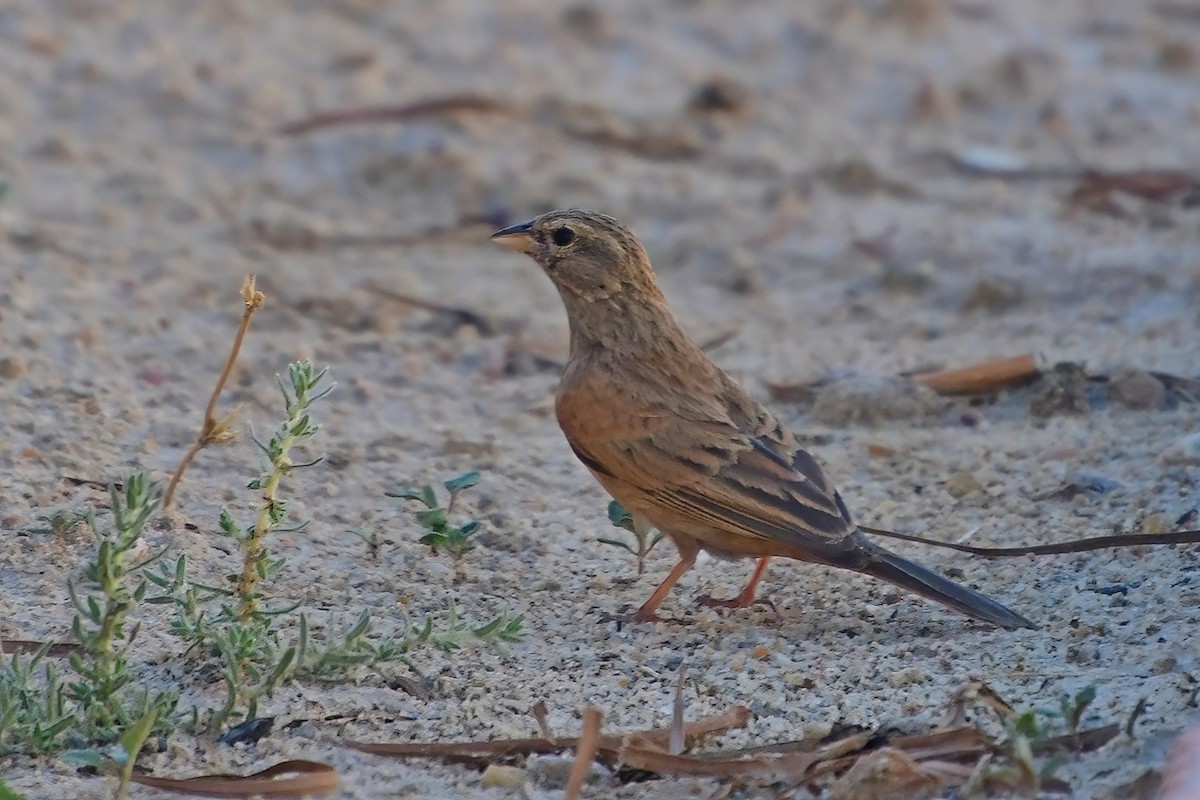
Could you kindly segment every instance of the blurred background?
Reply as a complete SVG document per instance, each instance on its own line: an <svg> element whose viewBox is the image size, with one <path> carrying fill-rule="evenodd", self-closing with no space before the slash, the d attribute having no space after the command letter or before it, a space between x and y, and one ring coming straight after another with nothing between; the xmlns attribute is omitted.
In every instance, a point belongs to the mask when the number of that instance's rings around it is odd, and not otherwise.
<svg viewBox="0 0 1200 800"><path fill-rule="evenodd" d="M561 441L550 400L566 350L566 321L552 286L532 263L488 244L491 230L554 208L577 206L616 215L641 235L683 326L811 440L862 521L952 538L972 530L992 544L1087 535L1180 519L1200 483L1196 407L1159 386L1128 402L1106 396L1033 414L1028 396L950 405L883 380L904 372L1036 352L1110 378L1128 367L1194 377L1200 360L1200 6L1172 0L718 0L533 2L8 0L0 11L0 529L20 532L55 510L104 500L64 475L102 482L141 468L168 472L190 442L239 316L242 275L255 272L266 296L226 396L262 431L273 426L279 400L271 376L302 356L329 366L340 387L324 410L321 445L331 472L300 476L296 514L315 525L288 540L300 578L279 589L308 605L441 610L444 595L470 592L526 618L538 642L571 641L574 655L522 650L514 660L496 656L459 687L500 699L485 712L441 695L422 707L414 736L515 725L507 708L528 708L523 686L559 694L566 708L608 691L616 724L655 724L673 683L614 687L612 671L576 669L601 657L660 658L633 634L612 635L592 614L640 600L671 562L664 545L637 586L622 583L630 564L594 540L610 533L603 496ZM799 720L866 724L928 709L953 690L948 676L863 689L928 629L882 626L892 607L860 614L879 587L789 565L766 581L783 618L707 617L691 674L738 694L728 652L766 640L792 661L766 664L762 685L789 686L778 674L844 656L815 694L759 702L755 735L791 736ZM1040 674L1130 663L1143 678L1102 684L1102 697L1127 710L1141 693L1175 688L1184 667L1159 660L1185 647L1195 605L1179 604L1173 555L1151 564L1099 553L1083 567L961 563L956 574L1057 631L1082 618L1110 624L1098 642L1013 644L1008 656ZM386 487L437 480L472 468L485 474L472 508L487 524L461 582L428 554ZM44 606L85 546L32 539L11 557L7 589L22 615L0 617L0 634L31 638L64 630L68 612ZM241 477L258 457L248 442L204 452L185 481L170 529L212 531L218 505L248 502ZM990 671L978 630L953 630L937 651L963 675ZM1134 568L1147 582L1127 598L1077 591L1080 579L1121 584ZM225 556L204 538L159 534L216 571ZM809 387L850 372L882 378L821 400ZM1057 697L1054 681L992 676L1007 690ZM1083 472L1102 477L1065 501L1034 501ZM352 525L387 539L382 562L368 566ZM745 577L724 566L688 578L695 590ZM1169 728L1182 703L1164 702L1140 724ZM902 607L942 632L947 616L909 599ZM656 633L669 655L674 632Z"/></svg>

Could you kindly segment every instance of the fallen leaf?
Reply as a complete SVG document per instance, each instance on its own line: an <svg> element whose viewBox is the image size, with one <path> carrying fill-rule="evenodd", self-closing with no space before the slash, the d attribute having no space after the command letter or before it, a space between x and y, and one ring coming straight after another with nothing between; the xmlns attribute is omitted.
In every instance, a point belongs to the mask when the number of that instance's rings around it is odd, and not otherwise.
<svg viewBox="0 0 1200 800"><path fill-rule="evenodd" d="M287 798L332 793L340 787L338 773L328 764L303 760L289 760L247 776L223 775L206 775L183 779L164 778L135 773L131 778L132 782L176 793L219 798Z"/></svg>

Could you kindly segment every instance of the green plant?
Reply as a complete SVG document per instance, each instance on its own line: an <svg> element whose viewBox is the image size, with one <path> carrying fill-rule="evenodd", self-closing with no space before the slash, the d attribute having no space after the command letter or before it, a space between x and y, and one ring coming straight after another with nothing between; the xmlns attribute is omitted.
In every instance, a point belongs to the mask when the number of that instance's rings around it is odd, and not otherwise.
<svg viewBox="0 0 1200 800"><path fill-rule="evenodd" d="M46 659L52 645L47 642L30 655L17 649L0 671L0 756L16 752L41 753L55 749L61 736L77 722L74 710L68 706L66 690L52 662ZM37 672L41 666L40 680Z"/></svg>
<svg viewBox="0 0 1200 800"><path fill-rule="evenodd" d="M60 509L49 515L42 515L37 518L45 525L28 528L27 532L31 534L47 534L59 538L66 538L72 535L80 528L91 520L92 514L86 512L62 510Z"/></svg>
<svg viewBox="0 0 1200 800"><path fill-rule="evenodd" d="M435 629L432 617L427 617L424 626L411 640L416 643L430 643L447 652L460 649L467 635L499 647L506 643L516 642L523 638L524 615L512 617L502 614L481 626L473 627L459 617L457 605L450 601L445 625Z"/></svg>
<svg viewBox="0 0 1200 800"><path fill-rule="evenodd" d="M138 625L130 621L133 611L145 597L148 587L144 570L156 557L134 562L146 524L161 505L161 486L143 473L127 478L123 492L110 485L112 526L101 526L93 513L86 518L98 542L94 556L84 568L81 581L68 581L68 593L76 611L71 628L79 646L69 649L69 664L74 677L65 681L48 657L54 646L47 643L28 656L16 651L0 671L0 752L41 752L54 750L68 732L87 741L102 744L112 742L137 719L165 717L174 710L177 700L173 693L139 690L127 656L138 634Z"/></svg>
<svg viewBox="0 0 1200 800"><path fill-rule="evenodd" d="M631 545L623 540L603 537L598 538L599 542L626 550L637 557L637 575L644 574L645 559L654 548L664 538L663 534L655 529L637 524L629 511L616 501L611 501L607 508L607 515L613 527L629 531L634 535L635 543Z"/></svg>
<svg viewBox="0 0 1200 800"><path fill-rule="evenodd" d="M0 800L25 800L24 796L11 789L5 782L3 779L0 779Z"/></svg>
<svg viewBox="0 0 1200 800"><path fill-rule="evenodd" d="M147 703L165 712L174 707L174 697L165 693L143 698L130 707L126 689L132 682L127 653L138 633L138 625L128 626L130 612L145 598L149 584L141 573L156 557L134 565L131 560L146 524L160 506L163 485L151 481L144 472L128 478L123 493L110 486L110 496L113 519L112 531L102 533L92 519L91 526L99 541L95 557L84 569L83 594L73 580L68 583L69 594L76 611L71 631L82 648L70 654L70 665L80 680L68 684L67 695L76 703L84 735L90 739L109 740L115 730L123 730L132 720L145 714Z"/></svg>
<svg viewBox="0 0 1200 800"><path fill-rule="evenodd" d="M1071 736L1076 736L1081 717L1096 697L1095 685L1089 685L1073 696L1063 694L1058 709L1045 708L1031 709L1005 719L1006 735L1000 749L1008 758L1012 765L992 768L991 775L1008 785L1035 796L1047 782L1055 778L1057 771L1069 758L1061 748L1051 748L1053 721L1061 718L1065 723ZM1042 755L1049 748L1049 753Z"/></svg>
<svg viewBox="0 0 1200 800"><path fill-rule="evenodd" d="M424 628L398 640L373 635L371 616L365 611L338 635L321 637L314 635L308 614L291 615L299 603L269 607L263 584L279 575L287 560L273 555L268 545L272 532L300 529L304 524L287 526L288 506L282 494L291 471L318 465L322 459L293 462L292 449L309 441L319 429L312 417L312 405L329 394L334 385L326 381L326 370L317 371L309 361L289 365L289 383L280 382L286 416L269 443L258 442L265 460L259 474L247 486L261 494L254 522L241 526L227 509L222 509L217 523L222 534L236 541L243 560L239 571L228 576L225 587L190 580L185 555L147 577L163 591L147 602L174 604L173 632L190 643L189 652L218 661L227 692L222 707L196 713L197 726L217 731L235 718L249 719L258 715L259 702L289 680L307 677L328 678L358 666L402 659L414 646L427 642L452 650L465 633L496 645L519 638L523 620L502 615L478 627L460 621L452 605L447 629L427 617ZM453 497L479 479L475 472L446 483ZM462 525L460 545L474 529Z"/></svg>
<svg viewBox="0 0 1200 800"><path fill-rule="evenodd" d="M260 494L254 521L240 525L228 509L222 509L217 522L221 533L236 542L242 559L239 571L228 576L225 587L190 581L184 555L149 579L164 591L150 602L175 604L177 612L171 630L204 654L218 656L226 686L226 700L221 709L209 709L204 727L217 730L234 716L256 717L260 698L271 695L284 682L296 676L314 650L308 636L307 619L301 616L299 637L287 645L282 642L280 619L298 607L299 603L265 609L262 583L276 577L287 559L273 556L267 544L272 533L300 530L305 524L286 525L289 510L282 492L287 477L295 471L320 464L322 457L296 463L292 458L292 449L309 441L320 429L311 416L312 405L327 396L336 386L326 380L327 370L317 370L309 360L289 364L288 381L278 378L286 415L269 442L255 441L264 456L261 471L246 486ZM363 631L337 646L337 653L363 653ZM325 660L339 661L335 653Z"/></svg>
<svg viewBox="0 0 1200 800"><path fill-rule="evenodd" d="M137 757L154 728L160 711L155 708L149 708L124 732L118 743L108 748L66 751L63 755L64 760L83 766L90 766L100 771L114 773L118 776L118 783L113 793L114 800L120 800L126 796Z"/></svg>
<svg viewBox="0 0 1200 800"><path fill-rule="evenodd" d="M480 529L480 523L474 519L458 524L451 522L450 516L462 491L476 485L480 479L480 474L474 470L444 481L443 485L448 495L448 501L444 506L440 503L437 491L431 483L420 488L407 487L384 493L388 496L420 502L425 507L414 512L417 522L428 532L418 541L429 546L435 553L441 550L447 552L456 562L474 546L470 539Z"/></svg>

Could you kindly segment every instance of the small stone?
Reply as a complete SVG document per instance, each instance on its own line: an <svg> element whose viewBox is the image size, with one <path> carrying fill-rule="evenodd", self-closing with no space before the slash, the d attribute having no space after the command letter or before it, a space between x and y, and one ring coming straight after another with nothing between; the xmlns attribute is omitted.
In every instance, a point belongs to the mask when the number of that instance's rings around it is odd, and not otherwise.
<svg viewBox="0 0 1200 800"><path fill-rule="evenodd" d="M1138 527L1141 533L1152 535L1169 532L1173 529L1168 518L1162 513L1153 513L1142 519Z"/></svg>
<svg viewBox="0 0 1200 800"><path fill-rule="evenodd" d="M1179 72L1189 72L1195 69L1200 62L1200 56L1193 44L1181 39L1175 39L1164 42L1159 48L1158 59L1159 66L1166 71Z"/></svg>
<svg viewBox="0 0 1200 800"><path fill-rule="evenodd" d="M0 378L10 380L22 377L27 374L27 369L24 361L18 357L12 356L10 357L0 358Z"/></svg>
<svg viewBox="0 0 1200 800"><path fill-rule="evenodd" d="M895 456L896 452L893 448L877 443L868 443L866 447L868 456L872 458L889 458Z"/></svg>
<svg viewBox="0 0 1200 800"><path fill-rule="evenodd" d="M1185 435L1178 439L1161 454L1161 459L1167 464L1190 465L1200 465L1200 432Z"/></svg>
<svg viewBox="0 0 1200 800"><path fill-rule="evenodd" d="M1112 397L1115 401L1128 408L1138 410L1148 410L1160 408L1165 400L1166 390L1162 382L1149 373L1134 369L1123 369L1113 376L1110 383Z"/></svg>
<svg viewBox="0 0 1200 800"><path fill-rule="evenodd" d="M527 776L531 782L542 788L553 789L560 789L565 786L574 765L574 756L544 755L546 756L533 756L528 759L526 767ZM607 775L609 771L602 765L593 763L588 776L589 781L601 779Z"/></svg>
<svg viewBox="0 0 1200 800"><path fill-rule="evenodd" d="M974 475L968 472L962 472L954 475L947 479L943 485L948 494L957 499L960 499L974 493L983 491L983 487L974 476Z"/></svg>
<svg viewBox="0 0 1200 800"><path fill-rule="evenodd" d="M969 290L962 307L965 312L980 310L995 314L1002 313L1020 305L1025 298L1024 288L1020 282L1010 278L991 277L980 280Z"/></svg>
<svg viewBox="0 0 1200 800"><path fill-rule="evenodd" d="M748 90L734 81L724 76L716 75L698 86L688 101L687 107L690 111L709 113L713 112L736 113L743 111L748 104Z"/></svg>
<svg viewBox="0 0 1200 800"><path fill-rule="evenodd" d="M762 644L760 644L753 648L752 655L759 660L764 660L768 658L771 652L769 646Z"/></svg>
<svg viewBox="0 0 1200 800"><path fill-rule="evenodd" d="M517 789L521 788L525 782L525 773L523 769L517 767L491 764L487 767L481 777L481 785L486 788L495 787Z"/></svg>
<svg viewBox="0 0 1200 800"><path fill-rule="evenodd" d="M888 0L882 9L881 16L885 20L899 24L913 32L922 32L939 25L946 19L947 15L945 4L942 0Z"/></svg>

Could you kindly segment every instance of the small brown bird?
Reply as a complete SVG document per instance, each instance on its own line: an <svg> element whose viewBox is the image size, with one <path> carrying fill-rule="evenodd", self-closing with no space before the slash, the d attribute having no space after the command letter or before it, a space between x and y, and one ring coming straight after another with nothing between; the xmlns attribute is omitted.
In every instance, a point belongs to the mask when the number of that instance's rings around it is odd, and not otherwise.
<svg viewBox="0 0 1200 800"><path fill-rule="evenodd" d="M610 495L629 510L637 527L656 527L674 541L681 559L631 619L652 622L662 601L702 549L721 558L756 557L758 561L750 581L735 599L700 601L730 607L750 606L772 555L854 570L885 580L966 614L1007 628L1035 627L1030 621L985 596L875 545L858 529L841 498L813 457L800 447L793 433L719 368L684 333L666 304L642 244L625 226L609 216L577 210L554 211L493 233L492 240L532 257L554 282L566 307L570 330L570 354L557 393L556 416L573 451Z"/></svg>

